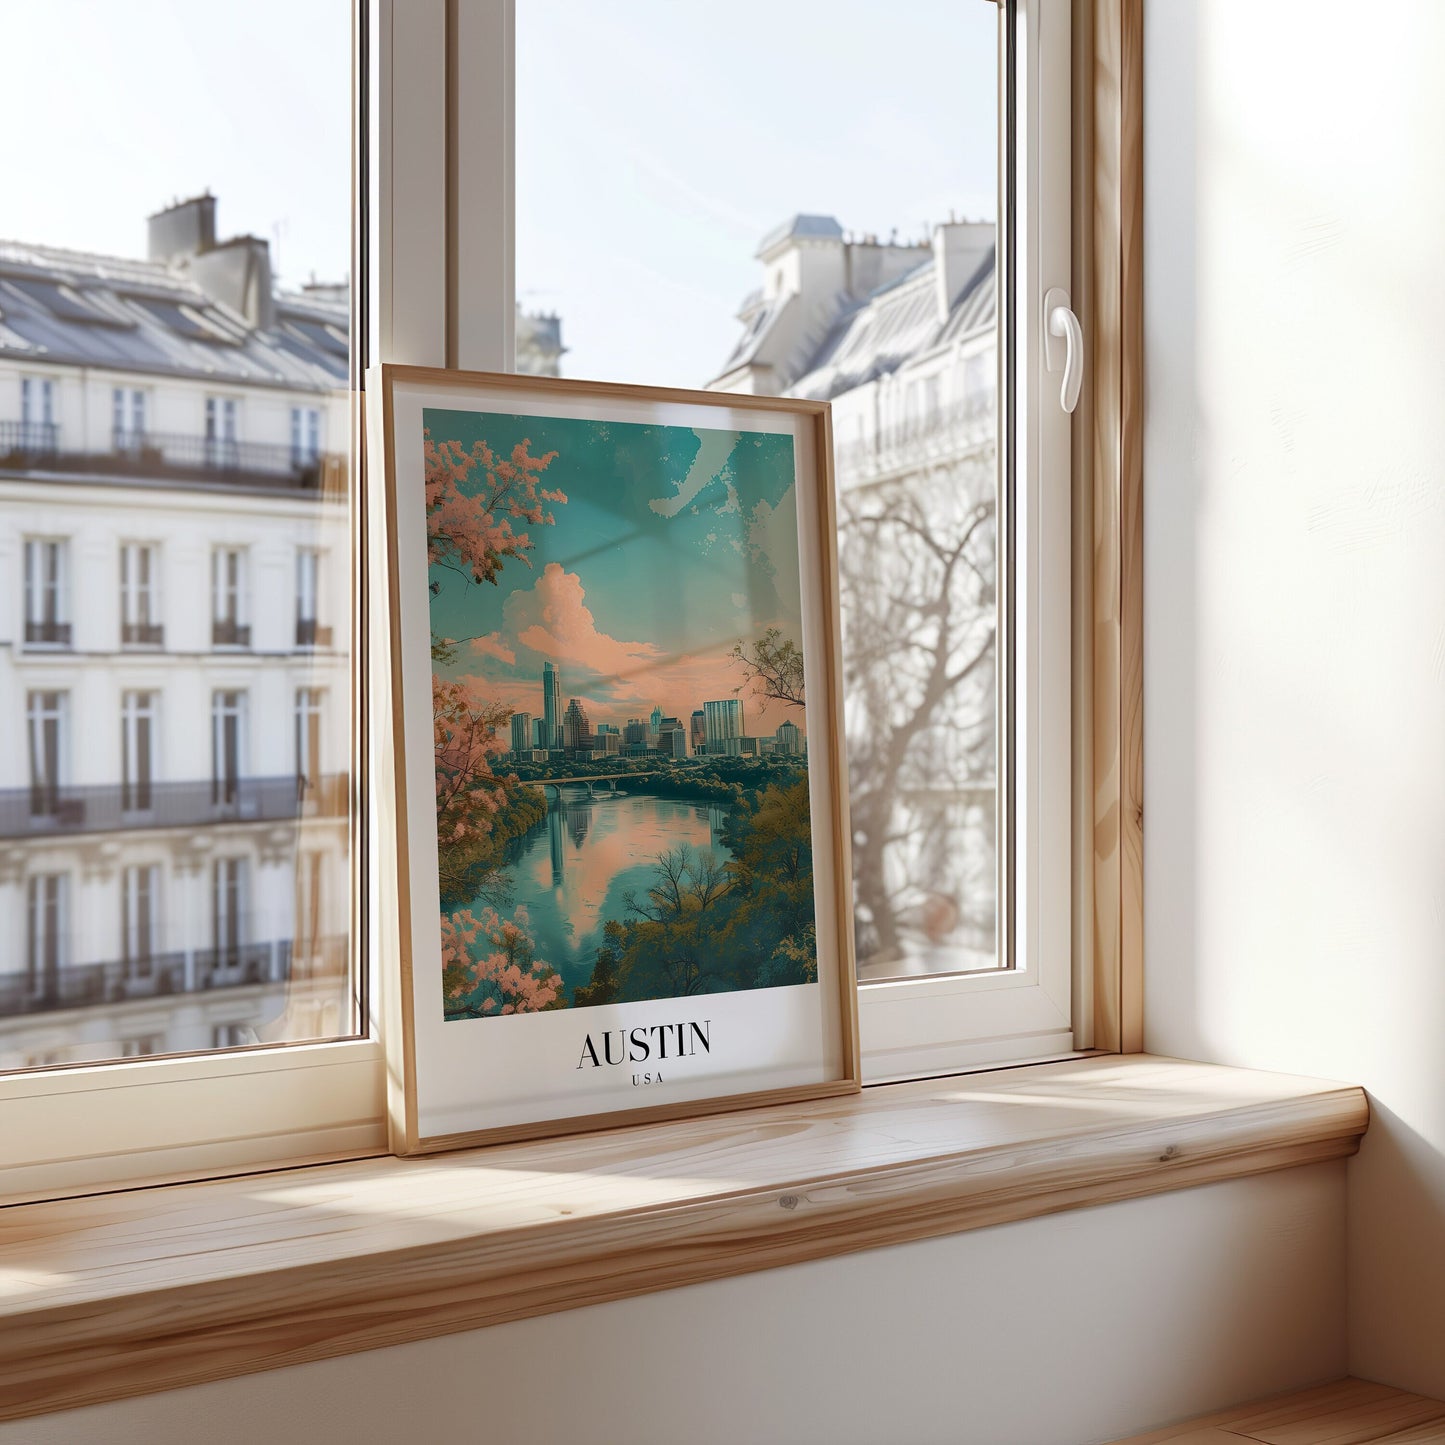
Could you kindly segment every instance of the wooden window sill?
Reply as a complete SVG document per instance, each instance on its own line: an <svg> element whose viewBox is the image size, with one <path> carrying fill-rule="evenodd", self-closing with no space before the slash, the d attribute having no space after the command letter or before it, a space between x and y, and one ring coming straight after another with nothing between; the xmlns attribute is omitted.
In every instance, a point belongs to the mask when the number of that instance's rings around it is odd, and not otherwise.
<svg viewBox="0 0 1445 1445"><path fill-rule="evenodd" d="M761 1269L1353 1154L1369 1117L1363 1091L1350 1086L1136 1055L1107 1056L869 1089L859 1096L402 1161L382 1158L0 1209L0 1419L10 1419L442 1334Z"/></svg>

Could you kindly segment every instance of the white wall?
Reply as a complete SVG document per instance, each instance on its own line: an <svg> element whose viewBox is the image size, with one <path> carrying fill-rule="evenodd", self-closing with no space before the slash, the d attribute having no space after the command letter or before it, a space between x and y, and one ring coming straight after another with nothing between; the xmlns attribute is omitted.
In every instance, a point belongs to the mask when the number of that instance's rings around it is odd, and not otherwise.
<svg viewBox="0 0 1445 1445"><path fill-rule="evenodd" d="M1371 7L1331 0L1157 0L1146 7L1146 861L1147 1048L1159 1052L1350 1079L1369 1088L1376 1116L1350 1181L1351 1366L1354 1373L1445 1396L1445 387L1445 5L1426 0Z"/></svg>
<svg viewBox="0 0 1445 1445"><path fill-rule="evenodd" d="M1344 1165L1336 1162L659 1294L459 1335L0 1426L0 1445L292 1445L360 1445L411 1440L420 1445L680 1445L852 1445L1090 1445L1233 1401L1339 1376L1344 1362Z"/></svg>

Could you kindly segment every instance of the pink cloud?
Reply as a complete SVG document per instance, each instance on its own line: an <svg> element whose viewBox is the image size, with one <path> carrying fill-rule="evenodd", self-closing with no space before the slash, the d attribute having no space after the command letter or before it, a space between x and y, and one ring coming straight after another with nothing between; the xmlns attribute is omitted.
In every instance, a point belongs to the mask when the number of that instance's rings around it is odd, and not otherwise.
<svg viewBox="0 0 1445 1445"><path fill-rule="evenodd" d="M488 635L473 638L470 642L471 651L478 656L493 657L509 665L516 664L516 652L504 643L498 631Z"/></svg>
<svg viewBox="0 0 1445 1445"><path fill-rule="evenodd" d="M652 643L621 641L597 630L593 613L585 606L585 592L577 574L565 572L560 563L548 563L530 591L513 593L506 603L506 619L519 644L561 663L571 663L600 674L622 677L640 670L662 654Z"/></svg>

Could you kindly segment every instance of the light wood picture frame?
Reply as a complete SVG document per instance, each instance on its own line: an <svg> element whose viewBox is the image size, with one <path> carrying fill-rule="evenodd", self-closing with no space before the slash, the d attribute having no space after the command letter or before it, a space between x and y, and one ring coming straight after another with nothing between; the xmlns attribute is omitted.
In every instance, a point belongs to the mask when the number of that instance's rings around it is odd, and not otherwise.
<svg viewBox="0 0 1445 1445"><path fill-rule="evenodd" d="M377 919L393 1150L411 1154L856 1092L860 1079L843 732L830 410L826 402L386 365L372 371L370 452L381 486L371 568L382 613L371 628L374 702L389 712L381 728L380 867L396 862L391 919Z"/></svg>

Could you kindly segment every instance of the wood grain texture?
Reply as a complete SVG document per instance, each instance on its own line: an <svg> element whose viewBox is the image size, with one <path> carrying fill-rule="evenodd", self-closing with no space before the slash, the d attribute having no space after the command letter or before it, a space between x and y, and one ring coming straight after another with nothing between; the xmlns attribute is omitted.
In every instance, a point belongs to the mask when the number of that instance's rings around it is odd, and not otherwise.
<svg viewBox="0 0 1445 1445"><path fill-rule="evenodd" d="M1142 419L1143 337L1142 296L1142 0L1093 0L1091 36L1093 57L1091 288L1093 597L1092 686L1094 937L1094 1040L1095 1046L1130 1053L1142 1049L1143 932Z"/></svg>
<svg viewBox="0 0 1445 1445"><path fill-rule="evenodd" d="M0 1420L412 1340L691 1283L1351 1154L1368 1119L1364 1093L1350 1086L1138 1056L1104 1057L872 1089L856 1096L412 1160L381 1159L0 1210Z"/></svg>
<svg viewBox="0 0 1445 1445"><path fill-rule="evenodd" d="M1348 1379L1329 1385L1219 1412L1209 1417L1121 1441L1116 1445L1186 1445L1208 1441L1258 1442L1262 1445L1408 1445L1445 1442L1445 1403L1367 1381Z"/></svg>

